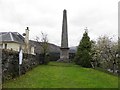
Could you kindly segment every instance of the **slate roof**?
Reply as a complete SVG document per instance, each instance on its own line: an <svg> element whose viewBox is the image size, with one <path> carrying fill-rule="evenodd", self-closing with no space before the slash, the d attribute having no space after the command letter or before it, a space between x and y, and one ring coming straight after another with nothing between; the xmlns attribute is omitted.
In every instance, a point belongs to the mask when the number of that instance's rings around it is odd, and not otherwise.
<svg viewBox="0 0 120 90"><path fill-rule="evenodd" d="M17 32L0 32L0 42L11 42L22 43L23 45L24 41L24 37L22 35Z"/></svg>
<svg viewBox="0 0 120 90"><path fill-rule="evenodd" d="M33 47L34 44L35 49L35 53L39 53L40 54L41 53L43 48L42 49L43 42L39 42L31 40L30 39L30 43ZM60 51L60 47L54 44L48 43L48 48L49 52L59 53Z"/></svg>

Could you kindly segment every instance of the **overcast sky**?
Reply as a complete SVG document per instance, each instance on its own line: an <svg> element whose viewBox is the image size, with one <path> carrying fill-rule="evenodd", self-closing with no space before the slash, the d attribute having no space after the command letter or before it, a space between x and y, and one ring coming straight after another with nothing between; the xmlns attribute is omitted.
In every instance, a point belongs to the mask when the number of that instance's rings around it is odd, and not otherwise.
<svg viewBox="0 0 120 90"><path fill-rule="evenodd" d="M41 31L48 34L48 36L49 42L58 45L62 44L61 43L62 21L63 17L63 10L65 9L67 10L68 30L69 46L77 46L83 34L85 27L88 27L89 37L90 35L91 40L95 40L100 36L106 35L114 38L114 40L117 40L118 32L118 1L120 0L0 0L0 32L6 31L7 32L11 31L14 32L18 32L21 34L25 32L25 28L28 27L30 28L30 39L34 39L36 35L37 36L40 36Z"/></svg>

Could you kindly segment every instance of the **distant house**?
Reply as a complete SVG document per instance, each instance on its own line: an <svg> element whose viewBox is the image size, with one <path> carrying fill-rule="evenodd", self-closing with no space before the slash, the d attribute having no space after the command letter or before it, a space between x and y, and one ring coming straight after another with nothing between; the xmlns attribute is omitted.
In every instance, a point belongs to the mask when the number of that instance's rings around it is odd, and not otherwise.
<svg viewBox="0 0 120 90"><path fill-rule="evenodd" d="M35 49L34 47L35 51L35 54L41 54L43 49L42 46L43 46L43 42L39 42L31 40L30 41L31 45L34 45ZM49 54L50 53L59 53L60 51L60 47L54 44L50 43L48 43L48 50L47 48Z"/></svg>
<svg viewBox="0 0 120 90"><path fill-rule="evenodd" d="M27 27L26 31L25 36L26 34L25 38L20 34L17 32L0 32L0 48L3 49L7 49L15 51L18 51L18 53L21 47L24 53L35 54L34 51L34 45L32 45L29 41L29 31Z"/></svg>

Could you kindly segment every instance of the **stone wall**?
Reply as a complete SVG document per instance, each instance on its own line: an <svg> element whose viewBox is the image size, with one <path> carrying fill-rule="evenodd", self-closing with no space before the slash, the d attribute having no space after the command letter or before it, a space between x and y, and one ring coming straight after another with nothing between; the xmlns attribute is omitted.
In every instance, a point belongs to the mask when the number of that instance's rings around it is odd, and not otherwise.
<svg viewBox="0 0 120 90"><path fill-rule="evenodd" d="M7 80L9 80L13 78L18 77L20 75L25 74L25 73L33 68L39 64L39 58L37 56L28 54L23 54L23 60L22 65L19 66L19 53L14 51L2 50L1 49L2 55L2 80L3 82Z"/></svg>
<svg viewBox="0 0 120 90"><path fill-rule="evenodd" d="M50 54L49 52L49 57L50 61L57 61L60 57L60 53L51 52Z"/></svg>

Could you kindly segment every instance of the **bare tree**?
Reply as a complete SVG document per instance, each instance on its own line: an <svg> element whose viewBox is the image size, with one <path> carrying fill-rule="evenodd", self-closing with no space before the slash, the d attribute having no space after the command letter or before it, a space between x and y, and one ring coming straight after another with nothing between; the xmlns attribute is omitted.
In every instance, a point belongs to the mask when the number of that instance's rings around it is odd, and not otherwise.
<svg viewBox="0 0 120 90"><path fill-rule="evenodd" d="M41 39L42 45L41 45L43 50L42 51L43 54L47 54L48 52L48 41L47 34L43 33L42 31L41 34L42 38Z"/></svg>
<svg viewBox="0 0 120 90"><path fill-rule="evenodd" d="M48 53L48 37L46 33L41 32L41 34L40 35L35 37L34 40L38 42L41 48L39 49L43 49L41 51L42 54L44 54Z"/></svg>
<svg viewBox="0 0 120 90"><path fill-rule="evenodd" d="M42 62L44 64L48 63L48 61L46 57L47 57L49 51L48 44L48 38L46 33L41 32L41 35L40 36L36 36L35 39L39 44L40 46L39 50L40 48L41 50L41 54L43 55L44 59Z"/></svg>

